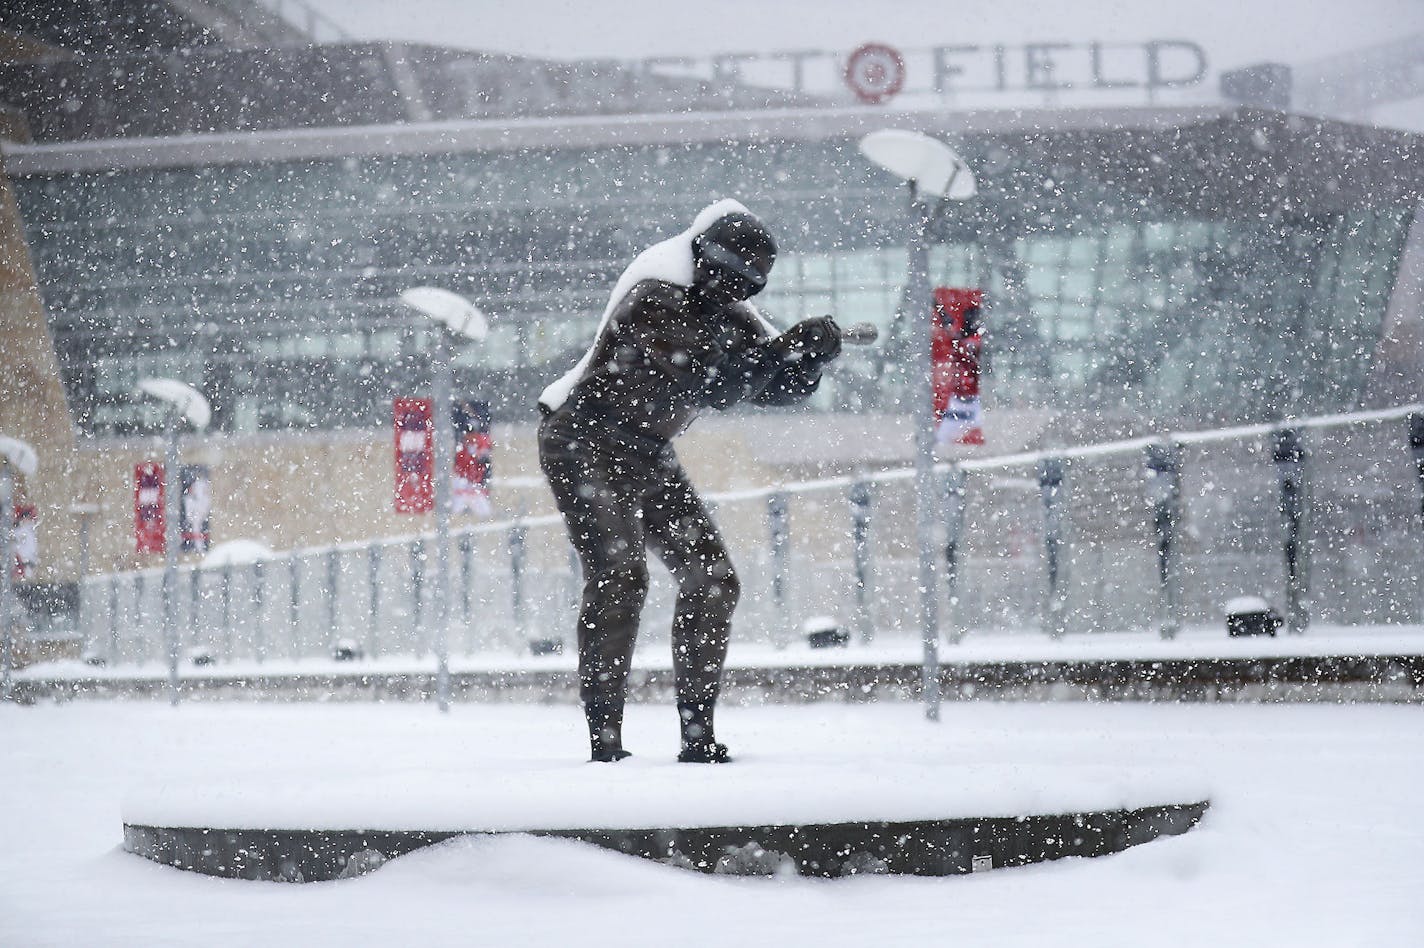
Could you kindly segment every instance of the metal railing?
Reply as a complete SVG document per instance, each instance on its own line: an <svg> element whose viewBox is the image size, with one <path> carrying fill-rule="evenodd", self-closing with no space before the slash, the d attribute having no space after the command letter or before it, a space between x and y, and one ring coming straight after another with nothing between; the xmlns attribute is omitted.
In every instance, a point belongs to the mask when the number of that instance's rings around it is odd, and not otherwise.
<svg viewBox="0 0 1424 948"><path fill-rule="evenodd" d="M1280 607L1290 632L1304 632L1313 620L1349 625L1418 622L1424 612L1424 405L1207 431L1175 432L1108 443L938 464L941 629L951 645L967 636L1035 632L1054 636L1124 630L1171 637L1184 627L1220 621L1223 601L1240 594L1260 594ZM799 638L807 619L823 615L857 641L919 641L912 469L892 469L708 495L743 582L735 639L781 647ZM372 658L430 656L433 648L433 534L300 550L248 564L180 569L177 602L185 665L259 663L267 666L357 654ZM539 640L572 640L581 582L561 518L550 514L452 529L452 654L527 654ZM89 577L81 585L81 628L90 660L120 666L163 661L161 569ZM656 570L639 645L667 642L675 590L666 572Z"/></svg>

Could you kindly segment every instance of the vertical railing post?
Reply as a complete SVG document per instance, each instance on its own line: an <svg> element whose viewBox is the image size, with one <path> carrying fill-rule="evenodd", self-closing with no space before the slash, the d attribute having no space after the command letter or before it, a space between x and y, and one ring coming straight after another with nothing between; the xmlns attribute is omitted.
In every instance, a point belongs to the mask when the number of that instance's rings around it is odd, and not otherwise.
<svg viewBox="0 0 1424 948"><path fill-rule="evenodd" d="M189 625L189 640L190 648L197 648L199 644L198 639L202 626L201 619L203 595L202 588L201 570L195 564L189 570L189 608L187 617Z"/></svg>
<svg viewBox="0 0 1424 948"><path fill-rule="evenodd" d="M512 615L515 628L516 640L521 647L526 643L528 638L527 611L524 593L523 577L526 564L526 549L527 529L521 520L517 519L508 531L507 543L510 562L510 580Z"/></svg>
<svg viewBox="0 0 1424 948"><path fill-rule="evenodd" d="M120 582L118 576L114 574L109 581L109 617L110 621L109 638L109 654L108 661L111 666L119 664L121 656L120 635L119 590Z"/></svg>
<svg viewBox="0 0 1424 948"><path fill-rule="evenodd" d="M871 594L873 583L871 548L872 488L867 480L857 480L850 487L848 498L851 517L852 539L853 584L855 604L854 619L855 632L861 644L869 644L874 638L874 622L871 609Z"/></svg>
<svg viewBox="0 0 1424 948"><path fill-rule="evenodd" d="M772 596L776 613L773 642L777 648L785 648L792 635L789 598L790 586L790 532L788 498L784 492L777 491L768 496L767 509L772 570Z"/></svg>
<svg viewBox="0 0 1424 948"><path fill-rule="evenodd" d="M1068 494L1065 478L1066 461L1061 458L1044 458L1039 465L1039 483L1044 512L1044 547L1047 573L1046 624L1050 636L1056 639L1065 636L1067 628L1068 595L1067 518Z"/></svg>
<svg viewBox="0 0 1424 948"><path fill-rule="evenodd" d="M339 604L340 550L334 547L326 554L326 594L328 637L327 649L329 656L335 654L337 641L341 638L338 624L339 620Z"/></svg>
<svg viewBox="0 0 1424 948"><path fill-rule="evenodd" d="M300 590L301 556L294 552L289 556L289 630L290 634L289 653L290 657L295 660L300 658L300 618L301 594Z"/></svg>
<svg viewBox="0 0 1424 948"><path fill-rule="evenodd" d="M378 543L372 543L367 549L367 577L369 612L368 617L366 654L373 659L380 653L380 630L381 588L380 581L382 548Z"/></svg>
<svg viewBox="0 0 1424 948"><path fill-rule="evenodd" d="M233 619L231 597L233 573L231 561L221 566L220 581L223 639L223 659L226 663L233 659L234 640Z"/></svg>
<svg viewBox="0 0 1424 948"><path fill-rule="evenodd" d="M964 563L963 527L967 503L967 477L963 469L957 464L952 463L945 477L945 588L949 608L948 631L947 637L950 644L959 644L966 631L963 619L964 612L960 607L962 596L961 586Z"/></svg>
<svg viewBox="0 0 1424 948"><path fill-rule="evenodd" d="M427 650L427 638L423 630L424 614L425 546L424 539L415 539L410 546L410 570L411 576L409 585L411 600L411 635L415 654L423 657Z"/></svg>
<svg viewBox="0 0 1424 948"><path fill-rule="evenodd" d="M1424 413L1414 413L1409 416L1409 445L1415 465L1420 492L1420 526L1424 529Z"/></svg>
<svg viewBox="0 0 1424 948"><path fill-rule="evenodd" d="M473 632L473 616L474 552L474 539L471 533L461 533L458 542L458 551L460 560L461 588L460 608L461 628L460 636L461 642L461 649L466 656L474 652Z"/></svg>
<svg viewBox="0 0 1424 948"><path fill-rule="evenodd" d="M473 552L473 536L468 533L462 533L458 539L458 549L460 557L461 591L461 618L465 631L466 651L468 651L468 631L472 616Z"/></svg>
<svg viewBox="0 0 1424 948"><path fill-rule="evenodd" d="M254 659L257 664L261 664L266 656L267 645L264 619L265 605L265 563L259 559L252 564L253 569L250 599L252 610L252 622L251 637Z"/></svg>
<svg viewBox="0 0 1424 948"><path fill-rule="evenodd" d="M1415 466L1420 493L1420 502L1418 526L1424 531L1424 413L1412 413L1408 419L1409 433L1409 444ZM1421 583L1419 594L1419 620L1424 623L1424 583Z"/></svg>
<svg viewBox="0 0 1424 948"><path fill-rule="evenodd" d="M1296 428L1280 428L1275 433L1273 455L1280 486L1279 508L1282 528L1286 579L1286 628L1290 634L1303 634L1310 622L1309 503L1307 453L1302 442L1301 431Z"/></svg>
<svg viewBox="0 0 1424 948"><path fill-rule="evenodd" d="M583 586L582 565L576 548L569 542L566 553L568 568L568 582L566 586L565 611L565 621L576 626L582 605L582 594Z"/></svg>
<svg viewBox="0 0 1424 948"><path fill-rule="evenodd" d="M1179 528L1181 520L1181 447L1175 443L1159 442L1147 445L1145 462L1146 474L1145 491L1151 510L1157 555L1159 597L1158 602L1159 635L1164 639L1173 639L1181 629L1181 608Z"/></svg>
<svg viewBox="0 0 1424 948"><path fill-rule="evenodd" d="M140 662L145 662L149 660L151 647L155 644L151 634L149 619L144 610L144 599L146 579L142 572L134 575L133 592L133 613L130 618L132 624L142 631ZM160 642L160 657L163 655Z"/></svg>

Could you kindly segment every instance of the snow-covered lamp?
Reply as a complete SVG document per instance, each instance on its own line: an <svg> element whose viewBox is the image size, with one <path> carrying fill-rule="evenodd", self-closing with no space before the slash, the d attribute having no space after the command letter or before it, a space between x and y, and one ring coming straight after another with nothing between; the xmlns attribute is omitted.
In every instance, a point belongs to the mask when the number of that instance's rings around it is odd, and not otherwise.
<svg viewBox="0 0 1424 948"><path fill-rule="evenodd" d="M398 297L408 307L451 331L435 333L431 370L434 447L433 457L435 494L436 556L434 586L437 598L435 605L437 672L437 701L441 711L448 710L450 695L448 656L448 628L450 617L449 575L450 571L449 526L451 499L454 431L451 415L451 399L453 388L453 355L452 336L479 343L488 335L488 320L477 307L460 295L438 287L423 286L403 290Z"/></svg>
<svg viewBox="0 0 1424 948"><path fill-rule="evenodd" d="M907 265L907 292L902 298L906 308L898 318L909 339L907 356L911 359L907 396L911 401L916 443L916 509L921 628L924 657L923 686L928 720L939 720L939 695L937 554L935 537L934 424L930 348L930 334L924 320L933 310L928 269L927 228L949 201L973 198L978 188L967 164L945 142L916 131L886 128L866 135L859 141L860 150L869 160L903 180L908 187L906 227ZM922 197L940 198L933 208Z"/></svg>
<svg viewBox="0 0 1424 948"><path fill-rule="evenodd" d="M177 631L176 602L177 562L181 513L181 503L174 503L180 494L179 465L179 445L180 429L185 421L199 431L205 429L211 420L211 408L206 398L194 388L175 379L146 377L139 380L135 388L139 394L164 403L167 407L165 422L164 511L165 566L162 587L164 635L168 653L170 703L176 706L179 700L179 639Z"/></svg>

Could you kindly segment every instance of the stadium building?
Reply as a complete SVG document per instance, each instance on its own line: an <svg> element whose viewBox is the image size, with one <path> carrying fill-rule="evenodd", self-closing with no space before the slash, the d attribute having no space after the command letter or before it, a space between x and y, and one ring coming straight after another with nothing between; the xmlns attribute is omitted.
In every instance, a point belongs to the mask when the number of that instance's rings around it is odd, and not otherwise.
<svg viewBox="0 0 1424 948"><path fill-rule="evenodd" d="M708 487L764 483L802 471L903 461L910 450L901 380L906 327L895 320L906 267L903 186L858 153L859 138L880 127L914 128L949 140L974 170L980 194L946 213L932 235L931 278L938 285L983 288L991 364L985 397L991 451L1388 404L1416 398L1424 368L1424 217L1424 137L1291 112L1271 69L1248 73L1240 101L964 109L951 101L860 104L847 92L776 90L733 78L696 79L606 62L560 63L426 45L324 42L253 3L109 2L110 25L101 31L55 4L26 3L0 14L3 177L0 210L0 430L36 443L45 468L26 489L40 504L45 581L133 565L133 464L155 456L156 409L131 395L140 376L171 376L199 388L213 404L212 433L189 441L188 454L212 464L217 538L260 537L276 548L408 532L417 524L391 511L391 398L422 392L429 334L396 299L402 288L432 284L467 295L491 316L492 336L458 356L458 390L492 402L504 510L546 508L531 444L536 392L584 351L615 277L638 250L686 224L712 198L736 196L769 222L784 249L761 305L783 324L817 313L880 325L886 344L849 353L805 413L750 413L698 424L681 453Z"/></svg>

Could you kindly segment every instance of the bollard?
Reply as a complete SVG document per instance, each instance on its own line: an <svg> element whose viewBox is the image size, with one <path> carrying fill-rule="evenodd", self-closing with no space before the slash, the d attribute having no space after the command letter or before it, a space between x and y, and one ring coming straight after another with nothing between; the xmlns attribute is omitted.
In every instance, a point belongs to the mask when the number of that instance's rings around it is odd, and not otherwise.
<svg viewBox="0 0 1424 948"><path fill-rule="evenodd" d="M299 638L300 628L300 557L294 554L289 557L289 627L290 635L289 654L294 660L300 658L300 642Z"/></svg>
<svg viewBox="0 0 1424 948"><path fill-rule="evenodd" d="M507 543L510 560L511 596L512 614L518 646L522 646L528 638L527 616L523 585L523 576L526 563L526 545L527 529L519 519L508 530Z"/></svg>
<svg viewBox="0 0 1424 948"><path fill-rule="evenodd" d="M767 509L772 563L772 596L776 612L776 618L773 633L773 644L778 648L784 648L790 640L789 573L790 548L788 500L784 492L778 491L769 496Z"/></svg>
<svg viewBox="0 0 1424 948"><path fill-rule="evenodd" d="M1068 596L1067 521L1068 493L1065 481L1066 463L1063 458L1045 458L1039 464L1039 482L1045 517L1044 524L1044 544L1047 572L1046 623L1050 636L1055 639L1063 637L1066 632Z"/></svg>
<svg viewBox="0 0 1424 948"><path fill-rule="evenodd" d="M261 664L266 656L267 644L263 619L265 591L264 585L265 573L263 560L256 560L253 564L253 575L250 600L253 614L251 639L255 663Z"/></svg>
<svg viewBox="0 0 1424 948"><path fill-rule="evenodd" d="M379 653L380 634L381 587L380 583L381 561L381 547L373 543L368 547L367 566L369 610L368 618L366 655L374 659Z"/></svg>
<svg viewBox="0 0 1424 948"><path fill-rule="evenodd" d="M1151 508L1157 553L1159 588L1159 631L1162 639L1173 639L1181 628L1180 551L1178 547L1178 533L1181 520L1181 450L1179 445L1163 442L1148 445L1146 451L1146 477L1145 492Z"/></svg>
<svg viewBox="0 0 1424 948"><path fill-rule="evenodd" d="M966 630L960 619L960 585L964 554L962 546L964 520L967 504L967 475L957 464L951 464L945 476L945 517L946 539L945 552L946 594L949 605L948 640L950 644L959 644Z"/></svg>
<svg viewBox="0 0 1424 948"><path fill-rule="evenodd" d="M869 481L860 480L851 485L848 497L852 522L852 546L855 606L854 623L857 636L862 644L868 644L873 640L874 632L870 598L873 580L870 542L872 491Z"/></svg>
<svg viewBox="0 0 1424 948"><path fill-rule="evenodd" d="M1281 427L1275 434L1273 457L1280 485L1280 508L1286 576L1286 629L1291 634L1303 634L1310 622L1309 597L1309 510L1307 456L1299 429Z"/></svg>

